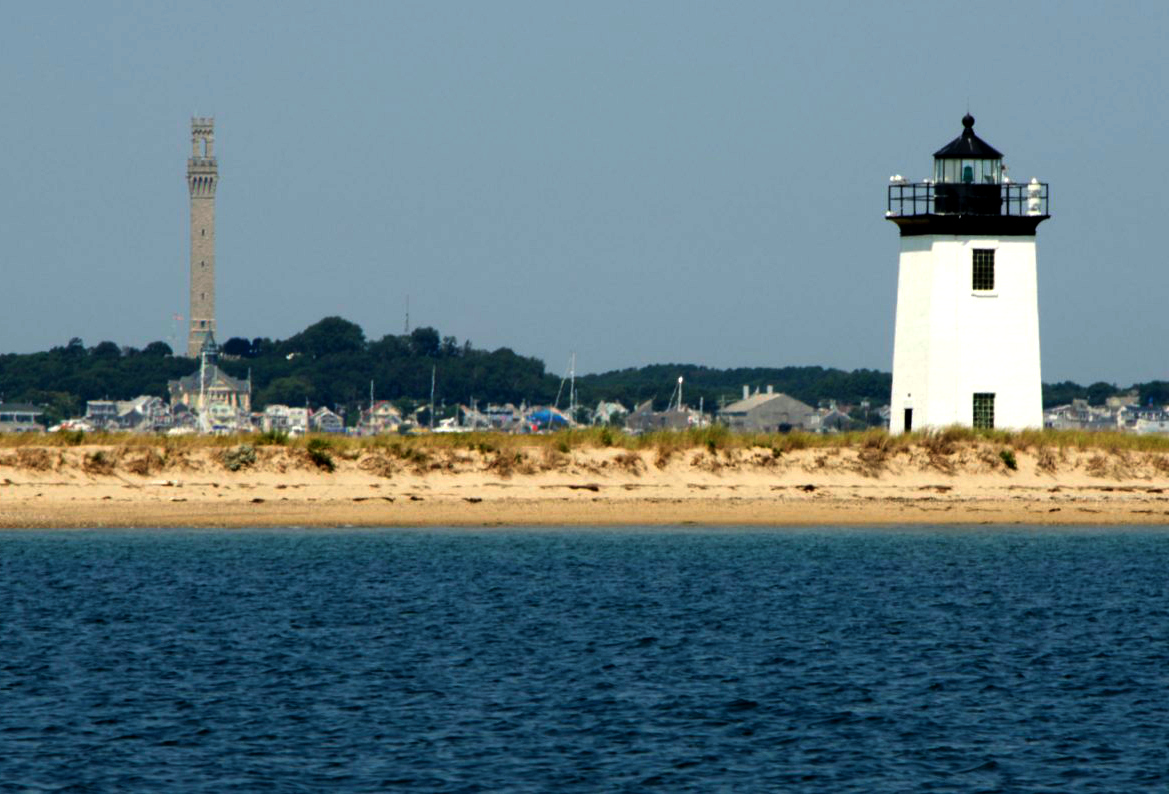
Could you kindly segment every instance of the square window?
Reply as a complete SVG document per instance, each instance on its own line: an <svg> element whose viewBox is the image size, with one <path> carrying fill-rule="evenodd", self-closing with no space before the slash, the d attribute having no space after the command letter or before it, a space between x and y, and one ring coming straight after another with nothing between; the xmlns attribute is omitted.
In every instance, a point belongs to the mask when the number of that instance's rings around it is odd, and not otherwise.
<svg viewBox="0 0 1169 794"><path fill-rule="evenodd" d="M995 253L994 249L973 249L972 288L977 291L984 291L995 290L995 278L994 265Z"/></svg>
<svg viewBox="0 0 1169 794"><path fill-rule="evenodd" d="M995 393L975 393L973 396L973 427L977 429L994 429L994 409Z"/></svg>

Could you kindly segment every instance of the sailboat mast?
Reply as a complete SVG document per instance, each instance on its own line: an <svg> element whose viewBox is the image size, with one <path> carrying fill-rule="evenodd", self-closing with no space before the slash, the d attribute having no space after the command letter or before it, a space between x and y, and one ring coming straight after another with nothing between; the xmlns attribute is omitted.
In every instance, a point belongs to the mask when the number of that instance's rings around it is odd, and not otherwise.
<svg viewBox="0 0 1169 794"><path fill-rule="evenodd" d="M433 429L434 425L434 402L435 390L436 366L432 364L432 375L430 395L430 428Z"/></svg>

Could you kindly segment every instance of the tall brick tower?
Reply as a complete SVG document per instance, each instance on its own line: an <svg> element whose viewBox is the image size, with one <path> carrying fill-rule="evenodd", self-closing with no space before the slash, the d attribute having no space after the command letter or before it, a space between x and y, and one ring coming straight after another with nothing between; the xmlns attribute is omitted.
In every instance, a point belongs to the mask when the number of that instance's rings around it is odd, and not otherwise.
<svg viewBox="0 0 1169 794"><path fill-rule="evenodd" d="M215 330L215 196L218 179L217 161L214 155L214 119L194 117L191 121L192 139L192 154L188 161L187 177L190 194L190 286L189 333L187 355L198 358L207 340L213 338Z"/></svg>

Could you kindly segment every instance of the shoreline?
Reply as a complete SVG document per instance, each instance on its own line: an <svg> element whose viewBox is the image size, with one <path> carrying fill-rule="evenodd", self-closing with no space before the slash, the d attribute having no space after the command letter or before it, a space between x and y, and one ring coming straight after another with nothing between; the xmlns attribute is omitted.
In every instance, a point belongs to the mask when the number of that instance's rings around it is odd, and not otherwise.
<svg viewBox="0 0 1169 794"><path fill-rule="evenodd" d="M1019 450L1014 470L1002 462L999 445L975 440L944 449L911 447L886 453L865 448L800 449L779 453L769 448L639 450L584 448L561 452L546 446L494 451L448 448L405 457L377 447L336 453L334 472L319 468L302 448L261 446L250 464L230 470L230 447L177 448L132 446L22 447L0 453L0 528L129 528L598 526L849 526L1018 524L1025 525L1169 525L1169 454L1158 452L1059 449Z"/></svg>
<svg viewBox="0 0 1169 794"><path fill-rule="evenodd" d="M1003 504L989 500L959 502L944 505L827 503L806 506L755 500L726 501L711 499L687 503L663 503L656 500L631 500L616 504L565 504L552 499L470 506L445 502L391 509L378 505L366 508L347 502L320 503L298 502L229 506L196 505L173 507L78 502L46 508L27 505L0 508L0 530L42 529L253 528L623 527L729 526L772 527L945 525L950 526L1004 525L1053 526L1169 526L1169 511L1138 507L1077 505L1055 508Z"/></svg>

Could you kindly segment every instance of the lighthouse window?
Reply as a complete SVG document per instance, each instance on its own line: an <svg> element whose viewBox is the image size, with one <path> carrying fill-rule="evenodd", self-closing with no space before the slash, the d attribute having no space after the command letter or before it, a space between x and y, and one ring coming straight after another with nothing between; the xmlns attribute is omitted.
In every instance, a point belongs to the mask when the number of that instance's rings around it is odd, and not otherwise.
<svg viewBox="0 0 1169 794"><path fill-rule="evenodd" d="M986 184L997 184L1001 182L1001 160L996 159L978 160L938 159L935 162L935 180L944 183Z"/></svg>
<svg viewBox="0 0 1169 794"><path fill-rule="evenodd" d="M973 249L972 288L977 291L987 291L994 290L995 286L994 257L995 249Z"/></svg>
<svg viewBox="0 0 1169 794"><path fill-rule="evenodd" d="M973 398L973 427L977 429L994 429L994 409L995 393L974 393Z"/></svg>

